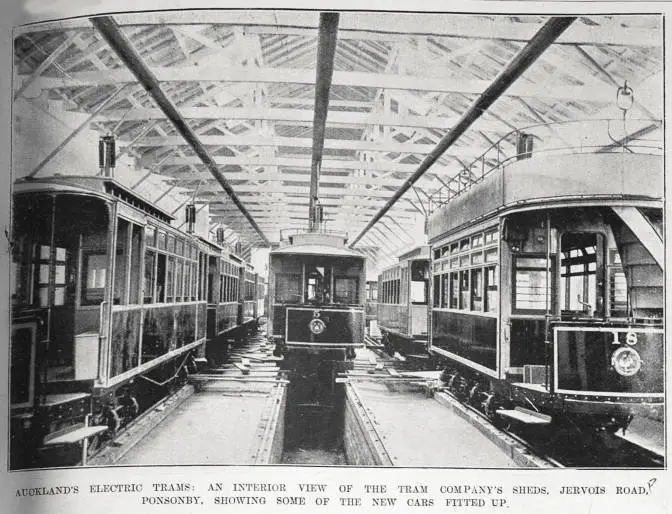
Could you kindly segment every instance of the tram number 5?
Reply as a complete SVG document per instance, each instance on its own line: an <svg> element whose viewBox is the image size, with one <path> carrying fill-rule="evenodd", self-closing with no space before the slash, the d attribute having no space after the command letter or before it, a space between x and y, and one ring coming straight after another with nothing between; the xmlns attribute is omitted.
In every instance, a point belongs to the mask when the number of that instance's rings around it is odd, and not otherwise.
<svg viewBox="0 0 672 514"><path fill-rule="evenodd" d="M636 332L627 332L626 335L625 343L630 346L636 345L638 341ZM612 331L613 338L612 345L620 345L621 343L618 337L619 331Z"/></svg>

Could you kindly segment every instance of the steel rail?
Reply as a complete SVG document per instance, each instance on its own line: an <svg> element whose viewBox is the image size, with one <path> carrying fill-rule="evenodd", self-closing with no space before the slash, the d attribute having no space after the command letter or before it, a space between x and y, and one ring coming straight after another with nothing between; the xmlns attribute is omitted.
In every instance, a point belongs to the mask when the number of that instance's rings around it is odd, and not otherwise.
<svg viewBox="0 0 672 514"><path fill-rule="evenodd" d="M350 245L351 249L389 210L414 184L464 133L536 60L575 20L577 17L552 17L544 25L530 40L527 44L474 102L460 118L452 129L442 138L434 149L426 156L412 176L407 179L401 187L357 236Z"/></svg>
<svg viewBox="0 0 672 514"><path fill-rule="evenodd" d="M159 81L147 65L117 24L112 16L101 16L88 19L115 52L153 99L164 114L172 123L178 132L190 146L248 221L266 246L271 246L269 241L252 216L242 203L227 180L220 171L217 164L204 147L195 131L191 129L172 102L166 95L162 89Z"/></svg>

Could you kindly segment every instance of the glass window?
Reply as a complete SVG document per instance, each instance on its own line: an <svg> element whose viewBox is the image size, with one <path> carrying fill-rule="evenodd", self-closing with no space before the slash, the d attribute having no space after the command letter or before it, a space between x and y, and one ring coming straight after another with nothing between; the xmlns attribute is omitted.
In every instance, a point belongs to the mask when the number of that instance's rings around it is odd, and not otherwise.
<svg viewBox="0 0 672 514"><path fill-rule="evenodd" d="M498 249L494 248L485 251L485 262L489 263L492 262L497 262L498 256Z"/></svg>
<svg viewBox="0 0 672 514"><path fill-rule="evenodd" d="M166 278L166 302L170 303L174 301L174 278L175 262L175 258L170 255L167 259Z"/></svg>
<svg viewBox="0 0 672 514"><path fill-rule="evenodd" d="M144 267L144 280L143 289L144 303L150 304L154 303L155 275L155 267L156 253L148 249L145 254Z"/></svg>
<svg viewBox="0 0 672 514"><path fill-rule="evenodd" d="M148 225L147 224L144 228L145 234L145 241L147 246L155 246L155 239L156 231L155 227Z"/></svg>
<svg viewBox="0 0 672 514"><path fill-rule="evenodd" d="M481 268L471 269L471 310L476 311L483 311L483 269Z"/></svg>
<svg viewBox="0 0 672 514"><path fill-rule="evenodd" d="M440 307L445 308L449 307L449 297L450 293L449 278L450 274L446 273L441 276L441 282L442 294L441 303Z"/></svg>
<svg viewBox="0 0 672 514"><path fill-rule="evenodd" d="M460 252L465 251L467 251L470 247L470 242L469 238L467 238L460 241Z"/></svg>
<svg viewBox="0 0 672 514"><path fill-rule="evenodd" d="M351 304L358 304L358 277L335 277L334 282L334 303Z"/></svg>
<svg viewBox="0 0 672 514"><path fill-rule="evenodd" d="M551 293L549 285L552 286L552 270L546 265L546 258L516 257L515 262L514 295L514 309L525 310L545 311L547 307L551 310Z"/></svg>
<svg viewBox="0 0 672 514"><path fill-rule="evenodd" d="M459 272L460 284L460 294L459 309L464 310L469 309L469 273L466 269Z"/></svg>
<svg viewBox="0 0 672 514"><path fill-rule="evenodd" d="M183 290L183 259L176 259L175 266L175 290L174 288L175 301L177 302L181 301Z"/></svg>
<svg viewBox="0 0 672 514"><path fill-rule="evenodd" d="M471 248L477 248L482 246L483 244L483 237L481 233L471 237Z"/></svg>
<svg viewBox="0 0 672 514"><path fill-rule="evenodd" d="M129 244L129 237L130 223L122 219L118 219L117 234L116 255L114 275L114 295L113 300L114 304L126 304L127 283L129 268L129 255L130 251Z"/></svg>
<svg viewBox="0 0 672 514"><path fill-rule="evenodd" d="M165 250L166 248L166 236L165 232L159 231L157 235L157 247L160 249Z"/></svg>
<svg viewBox="0 0 672 514"><path fill-rule="evenodd" d="M130 269L129 294L128 302L131 304L139 304L141 291L140 292L142 265L143 257L141 253L141 248L143 229L140 225L135 224L131 224L132 228L131 248Z"/></svg>
<svg viewBox="0 0 672 514"><path fill-rule="evenodd" d="M441 307L441 281L442 275L434 275L433 280L433 307L437 308Z"/></svg>
<svg viewBox="0 0 672 514"><path fill-rule="evenodd" d="M498 312L498 297L497 293L498 289L498 268L494 265L489 267L485 268L485 292L486 290L484 312Z"/></svg>
<svg viewBox="0 0 672 514"><path fill-rule="evenodd" d="M450 275L450 308L457 309L459 304L459 276L458 272L451 272Z"/></svg>
<svg viewBox="0 0 672 514"><path fill-rule="evenodd" d="M83 265L82 275L83 273L81 296L81 305L99 305L104 299L107 276L107 256L104 254L90 254L84 254L82 263Z"/></svg>
<svg viewBox="0 0 672 514"><path fill-rule="evenodd" d="M276 274L275 281L275 301L279 303L301 303L301 274Z"/></svg>
<svg viewBox="0 0 672 514"><path fill-rule="evenodd" d="M157 302L162 303L166 301L166 292L165 288L166 282L166 254L157 254L157 272L156 277L157 281L156 294L157 295L156 300Z"/></svg>

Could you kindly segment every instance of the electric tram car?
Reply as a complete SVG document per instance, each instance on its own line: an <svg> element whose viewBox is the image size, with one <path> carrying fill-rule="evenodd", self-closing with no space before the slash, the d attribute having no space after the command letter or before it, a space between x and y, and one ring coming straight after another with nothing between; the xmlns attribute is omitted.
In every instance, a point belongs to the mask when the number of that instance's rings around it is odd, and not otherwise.
<svg viewBox="0 0 672 514"><path fill-rule="evenodd" d="M428 332L429 265L430 261L429 246L425 245L414 249L400 256L397 263L383 270L377 279L380 288L377 309L377 318L382 342L388 354L393 355L397 353L404 355L427 356Z"/></svg>
<svg viewBox="0 0 672 514"><path fill-rule="evenodd" d="M359 252L346 248L346 239L343 235L320 232L307 232L289 235L281 246L270 251L269 280L269 336L275 342L277 355L299 350L322 351L352 355L354 348L364 346L366 266L365 259Z"/></svg>
<svg viewBox="0 0 672 514"><path fill-rule="evenodd" d="M114 436L118 428L160 398L168 389L186 378L188 367L205 354L204 343L240 325L243 308L236 285L246 267L244 262L214 244L171 226L172 216L149 203L109 177L57 176L42 179L20 180L15 183L13 198L12 318L10 387L11 403L11 464L12 469L48 465L49 450L59 448L61 444Z"/></svg>
<svg viewBox="0 0 672 514"><path fill-rule="evenodd" d="M282 237L281 246L270 251L269 286L268 338L275 342L274 355L283 357L280 366L291 378L287 393L286 442L290 447L309 435L333 442L334 427L343 422L338 412L343 412L344 390L335 380L337 374L351 367L356 347L364 346L366 265L365 259L359 252L346 248L346 237L335 233L307 232Z"/></svg>
<svg viewBox="0 0 672 514"><path fill-rule="evenodd" d="M664 327L662 193L662 156L631 152L613 145L598 152L545 156L525 155L524 159L513 159L440 207L429 219L428 234L431 250L430 324L428 349L445 371L441 377L451 390L485 411L491 418L537 426L570 419L573 425L609 432L625 428L637 412L662 409L664 396ZM395 287L383 286L384 291L396 291Z"/></svg>

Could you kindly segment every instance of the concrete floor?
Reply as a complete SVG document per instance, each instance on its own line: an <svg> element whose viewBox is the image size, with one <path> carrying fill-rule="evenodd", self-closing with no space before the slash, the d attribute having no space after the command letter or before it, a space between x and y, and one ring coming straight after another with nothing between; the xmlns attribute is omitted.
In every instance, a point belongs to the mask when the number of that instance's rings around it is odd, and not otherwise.
<svg viewBox="0 0 672 514"><path fill-rule="evenodd" d="M366 410L388 453L396 466L487 468L502 468L517 467L513 460L476 428L451 410L439 404L436 400L426 397L419 391L409 389L407 385L392 384L370 381L356 382L356 388Z"/></svg>
<svg viewBox="0 0 672 514"><path fill-rule="evenodd" d="M206 388L203 392L191 396L166 419L115 464L120 465L181 465L250 464L258 444L257 430L261 422L264 408L272 386L262 383L250 389L250 387L223 390L215 385Z"/></svg>

